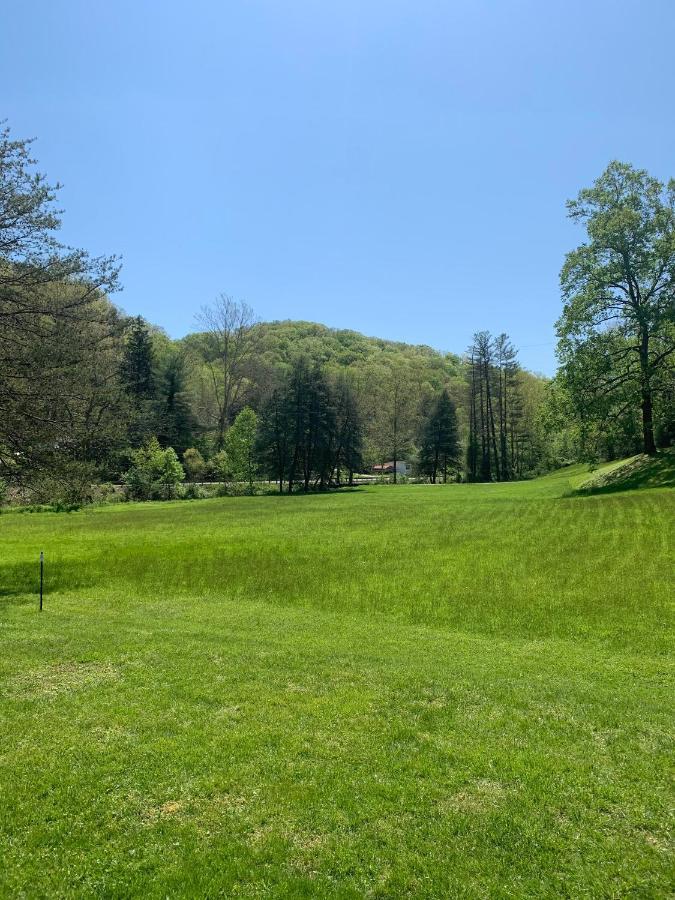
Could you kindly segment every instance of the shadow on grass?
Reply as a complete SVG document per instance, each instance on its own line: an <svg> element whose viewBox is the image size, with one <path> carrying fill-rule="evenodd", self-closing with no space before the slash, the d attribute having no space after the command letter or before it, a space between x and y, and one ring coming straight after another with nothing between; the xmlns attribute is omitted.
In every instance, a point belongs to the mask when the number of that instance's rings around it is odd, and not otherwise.
<svg viewBox="0 0 675 900"><path fill-rule="evenodd" d="M571 492L571 496L584 496L606 494L648 488L675 487L675 450L664 450L654 457L650 457L643 455L623 465L613 468L607 473L599 473Z"/></svg>
<svg viewBox="0 0 675 900"><path fill-rule="evenodd" d="M6 607L17 598L37 597L39 592L39 563L35 562L19 562L11 564L4 564L0 569L0 609ZM92 586L97 582L88 574L80 574L77 578L73 577L72 567L59 562L54 565L46 564L44 587L46 593L56 594L66 590L79 589ZM106 576L102 573L101 580Z"/></svg>

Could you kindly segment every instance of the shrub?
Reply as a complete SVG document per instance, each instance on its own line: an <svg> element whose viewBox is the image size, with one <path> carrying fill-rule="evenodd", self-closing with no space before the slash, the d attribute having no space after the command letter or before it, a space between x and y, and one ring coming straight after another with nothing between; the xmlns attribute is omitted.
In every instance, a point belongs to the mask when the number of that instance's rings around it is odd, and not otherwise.
<svg viewBox="0 0 675 900"><path fill-rule="evenodd" d="M202 455L198 449L194 448L188 448L183 455L183 466L189 480L193 482L200 480L204 473L206 468L206 464Z"/></svg>
<svg viewBox="0 0 675 900"><path fill-rule="evenodd" d="M192 500L203 499L207 497L207 494L201 486L192 482L187 484L180 495L181 499Z"/></svg>
<svg viewBox="0 0 675 900"><path fill-rule="evenodd" d="M105 483L97 484L92 486L92 502L104 504L109 503L118 502L123 498L112 483Z"/></svg>
<svg viewBox="0 0 675 900"><path fill-rule="evenodd" d="M58 469L36 473L32 479L22 487L21 494L22 502L34 506L45 506L58 511L69 511L93 502L95 492L96 466L91 463L71 460L61 461Z"/></svg>
<svg viewBox="0 0 675 900"><path fill-rule="evenodd" d="M176 486L184 479L184 471L173 448L162 449L156 438L152 438L147 445L132 453L132 465L124 477L128 496L138 500L159 499L167 499L174 495Z"/></svg>
<svg viewBox="0 0 675 900"><path fill-rule="evenodd" d="M218 481L227 482L231 480L233 475L231 462L226 450L221 450L213 456L209 462L209 471L212 478Z"/></svg>

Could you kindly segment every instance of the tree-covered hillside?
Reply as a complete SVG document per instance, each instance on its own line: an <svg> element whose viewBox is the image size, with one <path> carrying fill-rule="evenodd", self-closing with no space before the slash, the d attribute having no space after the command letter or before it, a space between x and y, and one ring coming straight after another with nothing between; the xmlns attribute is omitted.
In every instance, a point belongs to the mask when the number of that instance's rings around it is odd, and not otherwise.
<svg viewBox="0 0 675 900"><path fill-rule="evenodd" d="M194 333L175 343L189 362L188 392L196 420L200 423L202 452L208 452L219 443L219 421L231 422L245 405L261 411L272 394L288 379L299 360L304 360L324 374L330 386L346 382L354 399L363 433L363 463L366 468L395 458L416 464L431 413L442 392L446 392L456 417L460 446L451 466L454 478L464 470L464 446L468 441L470 396L470 366L467 358L426 346L396 342L307 322L282 321L267 323L250 323L246 337L247 351L232 349L238 337L227 337L223 328ZM546 380L520 369L514 358L510 386L518 399L517 412L507 426L513 431L514 449L520 448L519 465L511 467L508 477L525 475L548 467L540 422L540 409L545 393ZM497 371L489 365L488 377L492 383ZM238 305L227 298L220 301L234 309ZM211 325L218 303L210 310ZM233 366L233 352L242 356ZM230 407L225 411L226 395L230 398ZM498 467L497 476L506 469Z"/></svg>

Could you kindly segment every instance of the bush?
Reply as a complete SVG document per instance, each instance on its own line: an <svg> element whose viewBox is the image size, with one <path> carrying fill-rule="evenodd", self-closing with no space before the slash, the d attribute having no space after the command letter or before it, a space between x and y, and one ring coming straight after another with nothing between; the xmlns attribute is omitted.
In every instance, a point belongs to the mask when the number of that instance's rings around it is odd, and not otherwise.
<svg viewBox="0 0 675 900"><path fill-rule="evenodd" d="M254 490L247 483L239 482L233 482L227 486L227 495L235 497L250 495L254 493Z"/></svg>
<svg viewBox="0 0 675 900"><path fill-rule="evenodd" d="M210 459L208 465L208 471L211 478L217 481L227 482L231 480L233 476L231 462L227 453L225 450L221 450Z"/></svg>
<svg viewBox="0 0 675 900"><path fill-rule="evenodd" d="M168 499L174 496L176 487L184 478L184 471L173 448L162 450L156 438L152 438L145 447L133 452L132 457L132 465L124 477L128 497L139 500L162 499Z"/></svg>
<svg viewBox="0 0 675 900"><path fill-rule="evenodd" d="M20 496L23 503L33 506L45 506L56 511L71 511L94 501L95 491L96 467L91 463L69 460L63 461L57 470L37 473L32 480L22 487Z"/></svg>
<svg viewBox="0 0 675 900"><path fill-rule="evenodd" d="M206 464L202 455L198 449L194 448L188 448L183 455L183 465L189 479L192 482L200 480L204 473L206 468Z"/></svg>
<svg viewBox="0 0 675 900"><path fill-rule="evenodd" d="M118 502L122 499L122 496L113 484L107 482L105 483L97 484L92 486L92 502L104 504Z"/></svg>
<svg viewBox="0 0 675 900"><path fill-rule="evenodd" d="M185 486L180 495L180 499L191 500L205 499L208 496L206 491L201 486L191 482Z"/></svg>

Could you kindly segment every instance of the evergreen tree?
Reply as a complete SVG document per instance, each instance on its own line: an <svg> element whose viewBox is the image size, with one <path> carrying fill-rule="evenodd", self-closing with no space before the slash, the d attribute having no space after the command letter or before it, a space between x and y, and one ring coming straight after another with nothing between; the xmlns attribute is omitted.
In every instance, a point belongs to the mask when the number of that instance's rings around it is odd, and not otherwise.
<svg viewBox="0 0 675 900"><path fill-rule="evenodd" d="M190 407L186 389L185 358L183 353L172 351L164 363L163 371L156 380L157 386L154 412L157 424L157 435L162 445L175 447L182 454L195 439L196 423Z"/></svg>
<svg viewBox="0 0 675 900"><path fill-rule="evenodd" d="M429 477L432 483L436 483L438 475L442 476L444 482L447 481L448 470L452 467L457 465L459 457L459 447L456 410L449 396L448 391L444 389L433 406L429 417L424 427L419 454L419 463L420 471Z"/></svg>
<svg viewBox="0 0 675 900"><path fill-rule="evenodd" d="M335 477L335 482L340 485L342 469L346 469L349 485L353 484L354 473L360 471L363 467L363 430L356 397L351 385L346 378L342 376L335 387L334 413L336 425L336 443L331 477Z"/></svg>
<svg viewBox="0 0 675 900"><path fill-rule="evenodd" d="M13 483L40 478L47 472L67 471L71 466L89 458L99 463L123 435L123 398L119 386L117 333L118 319L105 297L117 288L118 269L116 259L92 258L84 251L68 247L57 241L62 215L55 202L59 184L52 185L36 170L29 141L12 139L9 129L0 125L0 476Z"/></svg>
<svg viewBox="0 0 675 900"><path fill-rule="evenodd" d="M261 411L256 444L256 453L262 469L279 484L279 492L282 493L289 473L291 456L291 432L293 422L287 389L277 388L273 392Z"/></svg>
<svg viewBox="0 0 675 900"><path fill-rule="evenodd" d="M121 372L122 380L129 395L139 403L152 397L154 384L153 371L153 353L152 340L147 323L140 315L133 318L126 331L124 350L121 366Z"/></svg>
<svg viewBox="0 0 675 900"><path fill-rule="evenodd" d="M130 404L130 408L127 426L128 440L132 447L140 447L159 430L155 415L153 394L155 382L153 369L154 357L151 335L146 322L140 315L132 319L125 329L123 353L120 369L121 380Z"/></svg>
<svg viewBox="0 0 675 900"><path fill-rule="evenodd" d="M285 481L287 493L292 493L294 485L300 481L305 492L312 487L326 488L330 483L335 469L340 440L337 418L327 379L319 363L311 365L305 357L299 357L294 363L284 386L274 392L261 417L258 442L258 452L261 462L279 481L281 491ZM355 421L351 426L351 464L355 463L359 440Z"/></svg>

